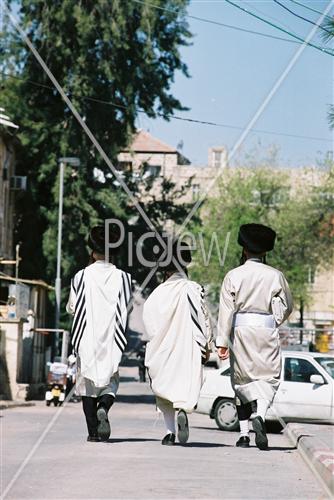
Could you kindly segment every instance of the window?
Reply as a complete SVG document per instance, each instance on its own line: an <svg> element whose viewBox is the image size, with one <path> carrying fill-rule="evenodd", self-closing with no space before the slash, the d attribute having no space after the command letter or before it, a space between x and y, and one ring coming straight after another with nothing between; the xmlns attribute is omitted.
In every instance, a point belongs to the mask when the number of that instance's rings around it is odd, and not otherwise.
<svg viewBox="0 0 334 500"><path fill-rule="evenodd" d="M308 270L308 283L310 284L314 284L315 280L315 269L311 267L309 267Z"/></svg>
<svg viewBox="0 0 334 500"><path fill-rule="evenodd" d="M198 184L193 184L192 187L192 196L193 200L197 200L199 198L200 192L200 185Z"/></svg>
<svg viewBox="0 0 334 500"><path fill-rule="evenodd" d="M222 151L213 151L213 166L218 168L219 167L221 166L222 162Z"/></svg>
<svg viewBox="0 0 334 500"><path fill-rule="evenodd" d="M284 375L284 380L294 382L310 383L310 376L314 374L318 375L320 374L314 365L305 359L299 358L285 358Z"/></svg>
<svg viewBox="0 0 334 500"><path fill-rule="evenodd" d="M117 166L117 170L121 171L126 172L132 171L132 162L130 161L120 161Z"/></svg>
<svg viewBox="0 0 334 500"><path fill-rule="evenodd" d="M145 178L147 177L151 177L155 178L160 176L161 172L161 166L157 165L153 165L145 164L143 171L144 173L143 177Z"/></svg>
<svg viewBox="0 0 334 500"><path fill-rule="evenodd" d="M315 361L321 365L334 380L334 358L328 357L318 357L314 359L316 360Z"/></svg>

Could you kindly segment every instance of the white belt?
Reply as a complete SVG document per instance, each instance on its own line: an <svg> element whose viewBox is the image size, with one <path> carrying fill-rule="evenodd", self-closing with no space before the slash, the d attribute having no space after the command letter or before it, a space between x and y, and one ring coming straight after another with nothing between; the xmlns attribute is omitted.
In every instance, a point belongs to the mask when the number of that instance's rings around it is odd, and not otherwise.
<svg viewBox="0 0 334 500"><path fill-rule="evenodd" d="M234 317L234 321L233 325L234 327L247 326L259 327L272 328L276 328L276 322L273 315L269 314L253 313L236 313Z"/></svg>

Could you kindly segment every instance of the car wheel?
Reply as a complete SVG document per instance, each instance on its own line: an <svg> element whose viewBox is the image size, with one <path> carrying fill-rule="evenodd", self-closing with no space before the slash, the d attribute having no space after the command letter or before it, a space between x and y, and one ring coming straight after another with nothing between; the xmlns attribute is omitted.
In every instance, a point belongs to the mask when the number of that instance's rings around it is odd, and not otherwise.
<svg viewBox="0 0 334 500"><path fill-rule="evenodd" d="M215 406L214 413L214 418L217 425L221 430L230 431L235 431L239 429L239 423L236 408L234 403L232 400L224 399L219 399Z"/></svg>

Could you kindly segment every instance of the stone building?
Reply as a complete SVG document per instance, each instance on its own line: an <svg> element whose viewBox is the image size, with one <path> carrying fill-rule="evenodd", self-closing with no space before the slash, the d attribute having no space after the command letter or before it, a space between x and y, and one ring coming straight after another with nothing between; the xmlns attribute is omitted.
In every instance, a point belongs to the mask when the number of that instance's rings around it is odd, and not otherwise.
<svg viewBox="0 0 334 500"><path fill-rule="evenodd" d="M4 112L4 108L0 108L0 259L13 259L14 209L15 205L15 145L16 139L12 132L18 128L9 118Z"/></svg>
<svg viewBox="0 0 334 500"><path fill-rule="evenodd" d="M227 150L223 147L210 148L208 160L208 165L202 166L192 165L190 161L180 152L175 148L162 142L161 140L154 137L149 133L140 129L135 135L131 143L128 148L119 153L118 158L118 169L122 171L132 171L134 176L151 177L155 179L155 185L157 188L159 182L162 178L169 179L175 183L177 189L186 185L188 181L192 180L191 185L185 196L179 201L186 202L195 201L210 185L210 183L219 173L223 169L227 166Z"/></svg>
<svg viewBox="0 0 334 500"><path fill-rule="evenodd" d="M52 288L41 280L28 280L19 278L17 265L17 276L14 277L15 265L19 262L18 253L14 248L15 202L16 193L26 188L26 177L17 176L15 170L15 151L18 141L14 133L18 126L11 121L2 108L0 108L0 399L24 399L26 395L26 390L29 384L41 386L45 379L45 368L46 358L49 354L48 341L44 335L35 331L35 328L46 326L47 293Z"/></svg>

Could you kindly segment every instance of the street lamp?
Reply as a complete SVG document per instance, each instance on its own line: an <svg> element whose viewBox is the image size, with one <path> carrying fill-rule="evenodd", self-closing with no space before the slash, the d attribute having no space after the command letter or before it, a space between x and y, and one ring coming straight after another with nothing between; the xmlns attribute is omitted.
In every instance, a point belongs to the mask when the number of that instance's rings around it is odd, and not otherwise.
<svg viewBox="0 0 334 500"><path fill-rule="evenodd" d="M55 325L55 329L58 330L59 328L60 313L61 301L61 257L62 235L62 226L63 204L63 196L64 174L65 165L67 164L76 167L80 166L80 162L79 158L73 157L64 157L58 159L59 166L60 170L59 187L59 199L58 222L58 231L57 254L57 268L55 285L56 303ZM56 333L56 353L58 352L59 338L59 333Z"/></svg>

